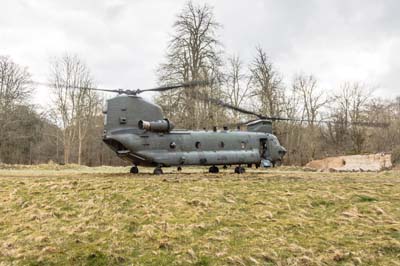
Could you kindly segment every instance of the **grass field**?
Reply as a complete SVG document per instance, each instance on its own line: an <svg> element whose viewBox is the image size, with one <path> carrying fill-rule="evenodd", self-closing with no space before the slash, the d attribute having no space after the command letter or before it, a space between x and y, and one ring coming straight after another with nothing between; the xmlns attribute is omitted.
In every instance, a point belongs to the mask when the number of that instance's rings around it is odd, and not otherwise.
<svg viewBox="0 0 400 266"><path fill-rule="evenodd" d="M289 169L269 171L252 171L240 176L232 174L233 168L216 175L205 173L205 169L185 169L186 173L170 172L162 176L143 174L136 176L127 175L128 168L44 167L46 166L10 168L4 167L0 171L0 265L400 265L400 171L390 171L379 173L320 173Z"/></svg>

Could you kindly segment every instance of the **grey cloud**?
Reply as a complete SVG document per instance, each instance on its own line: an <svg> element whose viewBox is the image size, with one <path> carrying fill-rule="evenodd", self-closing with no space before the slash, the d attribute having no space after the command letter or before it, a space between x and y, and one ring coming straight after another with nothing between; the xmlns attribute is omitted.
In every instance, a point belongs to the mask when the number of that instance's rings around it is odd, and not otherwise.
<svg viewBox="0 0 400 266"><path fill-rule="evenodd" d="M334 89L340 82L351 78L381 85L383 96L390 96L396 92L400 77L397 75L399 68L397 61L399 46L400 16L400 2L395 0L373 1L350 0L328 1L311 0L307 1L290 0L282 1L263 0L243 1L221 0L207 0L214 8L216 18L223 26L220 32L222 42L228 53L238 53L247 63L251 60L256 45L263 46L289 84L293 75L299 72L311 73L318 77L323 85ZM185 0L167 0L163 1L149 0L126 1L122 0L72 0L68 1L54 0L3 0L2 5L2 16L0 16L0 54L8 54L18 63L29 66L35 78L44 79L48 70L48 58L67 52L77 54L87 62L99 85L107 87L145 88L153 86L156 82L155 69L163 59L175 16L183 7Z"/></svg>

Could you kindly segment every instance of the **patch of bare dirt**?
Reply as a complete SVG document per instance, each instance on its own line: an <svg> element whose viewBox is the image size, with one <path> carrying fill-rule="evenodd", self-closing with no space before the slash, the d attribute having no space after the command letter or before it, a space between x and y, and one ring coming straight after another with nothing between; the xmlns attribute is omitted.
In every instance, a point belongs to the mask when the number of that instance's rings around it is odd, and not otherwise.
<svg viewBox="0 0 400 266"><path fill-rule="evenodd" d="M391 154L386 154L378 153L380 154L356 155L347 156L329 157L324 159L311 161L305 166L314 169L324 171L380 171L390 169L393 167L391 160Z"/></svg>

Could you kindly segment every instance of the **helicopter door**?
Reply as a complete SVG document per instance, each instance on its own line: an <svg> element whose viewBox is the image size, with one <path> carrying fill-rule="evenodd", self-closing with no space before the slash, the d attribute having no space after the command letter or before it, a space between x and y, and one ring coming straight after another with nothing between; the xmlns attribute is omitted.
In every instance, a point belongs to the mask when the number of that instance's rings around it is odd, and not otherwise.
<svg viewBox="0 0 400 266"><path fill-rule="evenodd" d="M268 139L260 139L260 149L261 165L264 167L271 167L272 165L270 159L270 149L268 141Z"/></svg>
<svg viewBox="0 0 400 266"><path fill-rule="evenodd" d="M268 158L270 153L268 147L268 139L260 139L260 157L264 159L267 159Z"/></svg>

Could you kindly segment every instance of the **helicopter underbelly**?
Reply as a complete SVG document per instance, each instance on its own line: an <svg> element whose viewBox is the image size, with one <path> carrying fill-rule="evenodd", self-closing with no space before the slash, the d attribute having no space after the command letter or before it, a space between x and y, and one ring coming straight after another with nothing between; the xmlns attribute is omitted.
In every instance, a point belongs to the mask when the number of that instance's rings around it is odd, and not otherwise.
<svg viewBox="0 0 400 266"><path fill-rule="evenodd" d="M155 151L144 151L139 154L144 157L149 158L156 164L160 164L165 166L188 165L214 165L237 164L244 164L257 163L261 160L258 149L254 149L250 150L210 151L204 151L200 152L196 151L185 152Z"/></svg>

